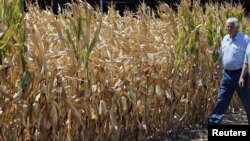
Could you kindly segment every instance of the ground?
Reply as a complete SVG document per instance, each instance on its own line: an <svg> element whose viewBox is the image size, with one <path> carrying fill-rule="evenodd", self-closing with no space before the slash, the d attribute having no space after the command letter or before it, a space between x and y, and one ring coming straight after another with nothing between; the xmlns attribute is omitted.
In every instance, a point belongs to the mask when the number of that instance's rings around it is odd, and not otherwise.
<svg viewBox="0 0 250 141"><path fill-rule="evenodd" d="M160 137L156 137L155 139L152 139L152 141L207 141L207 127L203 125L197 125L197 127L196 128L183 131L178 131L171 133L167 135L164 135ZM240 109L240 110L226 115L224 119L221 124L226 125L247 125L247 119L244 110ZM151 141L151 139L149 140Z"/></svg>

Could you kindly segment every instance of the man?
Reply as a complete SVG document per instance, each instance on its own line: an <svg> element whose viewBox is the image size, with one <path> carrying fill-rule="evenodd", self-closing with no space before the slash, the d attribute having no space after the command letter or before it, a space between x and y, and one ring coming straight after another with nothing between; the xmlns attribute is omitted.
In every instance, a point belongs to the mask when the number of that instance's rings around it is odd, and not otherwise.
<svg viewBox="0 0 250 141"><path fill-rule="evenodd" d="M238 31L239 24L238 19L234 17L229 17L226 22L226 26L228 34L223 38L219 52L220 56L220 62L219 68L223 67L222 75L222 79L220 85L220 89L218 94L217 101L215 107L211 116L208 120L208 124L212 125L216 124L220 124L220 123L223 119L226 112L229 106L231 100L235 91L237 91L238 95L239 96L247 114L248 119L248 123L250 123L250 97L248 93L247 86L248 85L241 85L241 88L238 84L244 60L245 53L248 45L250 41L250 38L242 33ZM245 76L242 81L247 82L248 76Z"/></svg>

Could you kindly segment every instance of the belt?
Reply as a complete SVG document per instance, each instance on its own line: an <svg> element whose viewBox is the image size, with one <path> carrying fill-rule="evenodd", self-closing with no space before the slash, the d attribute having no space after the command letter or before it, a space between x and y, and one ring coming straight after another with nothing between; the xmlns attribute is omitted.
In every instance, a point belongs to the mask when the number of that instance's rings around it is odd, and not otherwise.
<svg viewBox="0 0 250 141"><path fill-rule="evenodd" d="M235 70L231 70L225 69L225 71L235 73L233 72L238 72L242 70L242 68Z"/></svg>

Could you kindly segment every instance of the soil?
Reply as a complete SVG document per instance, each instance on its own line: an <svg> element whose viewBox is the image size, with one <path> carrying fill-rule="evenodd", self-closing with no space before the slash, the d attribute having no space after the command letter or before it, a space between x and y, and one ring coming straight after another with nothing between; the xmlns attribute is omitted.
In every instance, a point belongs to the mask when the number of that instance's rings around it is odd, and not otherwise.
<svg viewBox="0 0 250 141"><path fill-rule="evenodd" d="M178 131L173 132L166 135L161 135L163 136L156 137L153 139L148 139L151 141L208 141L207 134L207 126L203 125L198 125L193 129ZM225 115L225 116L221 124L224 125L247 125L247 118L245 113L244 110L240 109L239 111L233 112L229 114Z"/></svg>

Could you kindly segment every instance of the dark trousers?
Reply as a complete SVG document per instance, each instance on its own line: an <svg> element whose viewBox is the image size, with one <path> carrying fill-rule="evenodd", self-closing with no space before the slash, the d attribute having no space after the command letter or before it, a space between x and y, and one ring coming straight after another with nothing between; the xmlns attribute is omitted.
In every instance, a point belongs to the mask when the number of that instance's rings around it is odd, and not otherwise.
<svg viewBox="0 0 250 141"><path fill-rule="evenodd" d="M222 79L220 85L220 89L218 95L216 104L211 117L209 118L208 123L209 124L219 124L222 120L229 106L231 100L235 91L236 91L239 97L240 98L246 112L248 120L248 124L250 124L250 90L247 85L249 83L247 83L249 75L247 74L244 79L245 81L244 87L239 87L238 83L241 72L241 70L234 71L224 70L223 69L222 75Z"/></svg>

